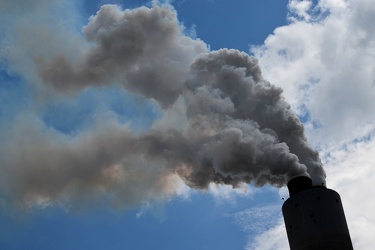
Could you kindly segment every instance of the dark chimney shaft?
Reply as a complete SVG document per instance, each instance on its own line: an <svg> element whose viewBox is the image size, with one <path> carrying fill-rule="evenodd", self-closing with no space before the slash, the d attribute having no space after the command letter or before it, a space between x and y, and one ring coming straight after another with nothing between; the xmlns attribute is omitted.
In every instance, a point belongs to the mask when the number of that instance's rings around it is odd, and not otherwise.
<svg viewBox="0 0 375 250"><path fill-rule="evenodd" d="M324 186L312 186L312 182L309 177L302 176L290 179L288 186L290 198L285 201L282 208L289 244L291 250L312 250L325 249L352 250L353 248L348 229L343 208L339 194L333 190L325 188Z"/></svg>
<svg viewBox="0 0 375 250"><path fill-rule="evenodd" d="M312 187L312 181L309 177L303 176L298 176L300 177L296 177L290 180L287 185L289 191L289 195L291 196L305 190L313 188Z"/></svg>

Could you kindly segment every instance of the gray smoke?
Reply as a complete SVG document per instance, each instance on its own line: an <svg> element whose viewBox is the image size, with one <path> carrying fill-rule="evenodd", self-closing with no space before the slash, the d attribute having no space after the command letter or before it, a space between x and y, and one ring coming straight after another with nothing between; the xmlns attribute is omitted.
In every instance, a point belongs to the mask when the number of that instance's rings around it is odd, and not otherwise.
<svg viewBox="0 0 375 250"><path fill-rule="evenodd" d="M163 110L163 117L146 131L136 132L125 126L112 121L100 121L90 130L71 138L66 138L29 120L20 120L7 136L7 142L0 151L1 176L0 188L16 202L26 204L35 203L40 204L68 200L80 200L84 197L107 197L114 205L124 206L135 205L154 197L173 195L181 180L194 189L206 189L210 183L228 184L234 187L251 182L258 186L269 184L279 187L283 186L290 178L303 175L310 176L315 184L325 183L325 174L317 152L308 145L302 125L282 96L282 90L263 79L256 59L245 53L234 50L209 51L202 41L185 36L174 11L170 6L154 4L151 8L144 7L124 11L114 5L104 5L82 30L86 40L83 46L81 39L77 47L84 49L74 56L68 53L30 53L43 87L63 94L74 93L99 86L120 84L124 90L140 95L157 103Z"/></svg>

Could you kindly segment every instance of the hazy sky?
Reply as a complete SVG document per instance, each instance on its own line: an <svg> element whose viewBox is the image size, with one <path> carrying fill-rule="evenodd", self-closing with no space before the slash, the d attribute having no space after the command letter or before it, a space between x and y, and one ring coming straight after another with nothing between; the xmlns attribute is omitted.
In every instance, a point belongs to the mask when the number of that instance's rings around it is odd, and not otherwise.
<svg viewBox="0 0 375 250"><path fill-rule="evenodd" d="M175 0L168 3L151 3L147 1L64 1L60 0L10 1L0 0L0 249L289 249L281 214L282 198L289 196L285 188L278 188L288 176L305 172L305 162L316 158L312 149L298 151L300 138L292 131L293 139L288 148L277 140L292 137L281 129L283 120L277 120L272 105L292 120L298 116L305 126L305 135L312 148L318 151L327 175L327 186L339 192L343 202L352 239L355 249L372 249L375 244L375 201L371 185L375 180L374 106L375 102L375 2L366 0L276 1ZM317 164L306 164L308 173L320 180L322 175ZM257 169L259 165L273 166L272 158L267 154L278 155L277 168ZM251 175L245 167L255 161ZM283 167L286 163L295 166L287 171ZM258 100L252 103L241 94ZM255 59L241 52L256 56L260 70ZM249 107L256 104L258 108L252 111ZM235 170L227 168L234 165L239 166Z"/></svg>

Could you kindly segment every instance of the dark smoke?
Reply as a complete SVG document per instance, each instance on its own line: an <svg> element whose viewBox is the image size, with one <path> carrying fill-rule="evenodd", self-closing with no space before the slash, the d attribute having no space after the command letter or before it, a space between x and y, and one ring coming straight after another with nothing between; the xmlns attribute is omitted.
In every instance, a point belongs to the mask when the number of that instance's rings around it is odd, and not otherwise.
<svg viewBox="0 0 375 250"><path fill-rule="evenodd" d="M282 97L282 90L263 79L256 59L243 52L225 49L210 52L202 41L185 36L174 11L170 6L154 4L152 8L144 7L123 11L116 5L104 5L83 29L86 45L76 44L80 48L86 48L76 55L55 52L48 55L36 52L31 56L43 87L67 94L105 85L121 84L123 89L157 102L164 111L164 116L145 132L135 132L125 126L112 121L98 122L90 131L84 132L72 138L67 138L24 119L16 123L1 151L1 189L17 202L28 204L33 203L41 204L64 200L72 200L87 196L105 196L118 205L133 205L153 197L174 194L182 179L191 188L204 189L211 183L229 184L234 187L251 182L258 186L270 184L281 188L293 176L309 175L315 184L325 183L325 174L317 152L308 145L304 133L303 126Z"/></svg>

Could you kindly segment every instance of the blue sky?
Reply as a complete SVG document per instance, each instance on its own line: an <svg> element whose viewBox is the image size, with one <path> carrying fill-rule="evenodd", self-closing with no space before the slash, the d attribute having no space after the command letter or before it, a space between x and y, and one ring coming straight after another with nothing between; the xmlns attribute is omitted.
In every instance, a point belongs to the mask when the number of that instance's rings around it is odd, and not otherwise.
<svg viewBox="0 0 375 250"><path fill-rule="evenodd" d="M0 0L0 141L0 169L3 174L0 181L0 249L208 249L288 249L286 237L280 213L283 197L288 197L285 188L279 189L267 185L260 188L251 184L236 190L224 185L210 185L208 190L194 190L178 182L174 191L139 192L139 196L128 200L129 190L110 189L117 184L98 183L99 189L90 193L90 186L78 186L79 194L73 194L68 187L59 194L60 179L54 177L65 172L48 173L35 177L38 183L33 183L20 172L31 173L33 168L38 169L39 156L54 164L54 149L65 146L66 155L75 155L70 151L79 150L79 145L89 146L93 140L90 136L98 131L105 135L109 123L117 131L126 132L125 127L136 133L146 131L153 126L180 126L182 122L174 112L181 110L177 100L172 110L164 109L151 98L144 98L135 91L127 92L117 83L106 85L95 79L93 87L67 87L67 91L58 89L58 85L42 85L42 81L53 81L53 75L38 68L45 58L63 56L80 60L80 53L94 47L93 41L88 41L92 30L82 29L104 4L118 4L123 10L152 5L149 1L121 0L38 1L34 3ZM338 190L342 197L354 245L357 249L371 249L375 242L369 232L375 231L374 200L365 198L373 195L368 183L375 181L372 156L375 151L375 118L373 114L375 73L369 65L374 65L375 33L373 27L375 4L363 0L353 1L267 0L176 0L170 2L177 14L178 20L185 28L184 34L206 43L193 42L199 52L205 44L212 51L228 47L257 56L264 77L273 84L284 89L283 95L304 124L307 138L313 147L318 149L328 176L328 186ZM27 162L34 166L17 166L24 161L18 159L18 152L26 152ZM102 174L123 174L115 164ZM57 183L48 190L42 189L49 178ZM40 195L33 194L32 183L43 190ZM102 195L102 186L116 192ZM135 190L129 191L135 194L141 179L134 180ZM145 173L144 179L157 186ZM69 74L59 74L57 69L56 74L62 78ZM76 76L72 75L68 80L74 81ZM63 160L63 164L76 161ZM356 204L363 202L361 210ZM119 74L115 70L108 75Z"/></svg>
<svg viewBox="0 0 375 250"><path fill-rule="evenodd" d="M249 52L249 45L261 45L267 36L272 33L275 28L284 24L287 22L287 5L288 1L284 0L276 1L271 0L259 1L252 1L240 0L233 3L229 3L223 0L208 1L190 0L184 1L178 0L171 2L178 14L179 21L183 23L188 30L192 28L196 31L197 37L209 44L212 50L216 50L222 48L233 48ZM114 3L122 5L125 9L139 6L143 4L147 5L150 1L101 1L106 3ZM85 6L87 13L91 14L96 12L101 4L100 1L86 1Z"/></svg>

